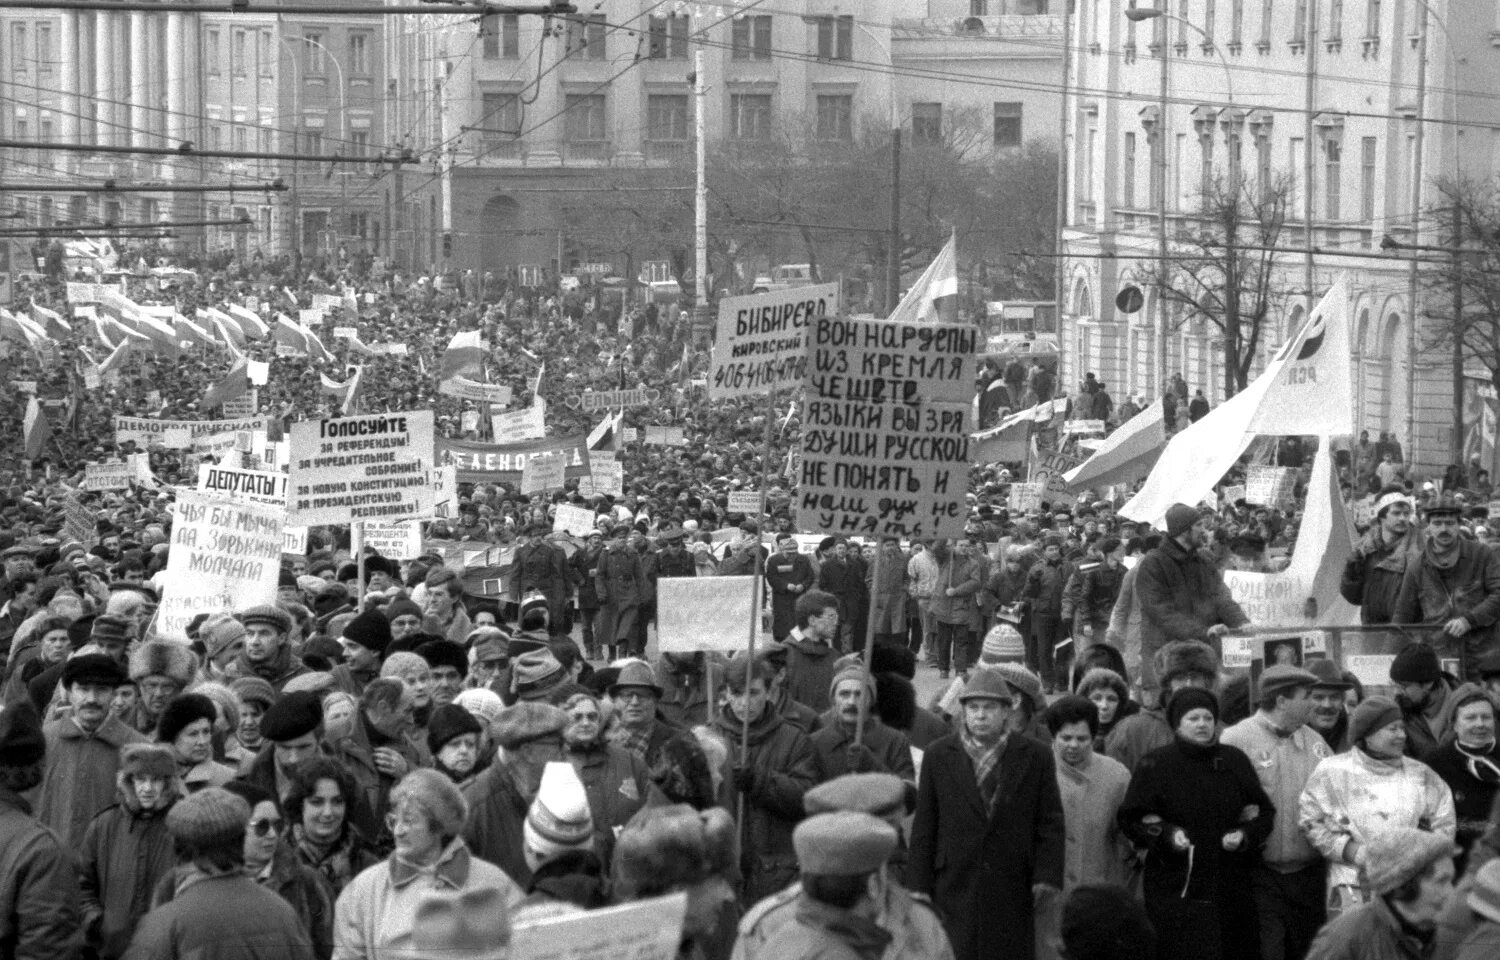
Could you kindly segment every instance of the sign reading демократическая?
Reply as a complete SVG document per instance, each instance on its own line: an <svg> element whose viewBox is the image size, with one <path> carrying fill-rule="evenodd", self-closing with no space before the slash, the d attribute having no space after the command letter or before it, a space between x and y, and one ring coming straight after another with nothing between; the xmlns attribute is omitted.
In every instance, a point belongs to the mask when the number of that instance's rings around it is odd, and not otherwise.
<svg viewBox="0 0 1500 960"><path fill-rule="evenodd" d="M291 426L291 464L288 500L289 523L311 525L336 524L365 519L390 520L432 516L435 497L428 473L434 454L434 416L430 410L296 422Z"/></svg>

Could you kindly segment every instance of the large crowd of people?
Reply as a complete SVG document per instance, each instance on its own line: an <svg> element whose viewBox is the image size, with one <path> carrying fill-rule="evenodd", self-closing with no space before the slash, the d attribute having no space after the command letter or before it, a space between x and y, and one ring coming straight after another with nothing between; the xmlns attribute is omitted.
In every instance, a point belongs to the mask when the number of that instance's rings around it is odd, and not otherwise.
<svg viewBox="0 0 1500 960"><path fill-rule="evenodd" d="M255 262L206 263L164 285L144 270L124 278L130 297L190 311L254 297L269 310L293 311L319 293L353 298L326 325L357 327L359 342L326 336L335 365L363 365L361 410L434 409L443 435L479 440L467 403L437 392L442 353L454 332L479 328L488 344L484 373L526 405L537 381L552 436L587 434L600 416L568 403L583 391L645 387L659 400L627 413L627 426L682 426L680 447L614 440L626 479L620 495L523 495L504 484L461 482L454 517L428 523L421 556L353 556L348 528L314 527L305 553L283 556L276 602L200 613L185 644L158 636L156 616L172 541L174 490L196 478L188 451L150 450L151 477L122 490L82 490L83 467L134 451L113 441L113 415L206 420L202 399L231 363L215 348L130 358L92 390L81 385L100 348L81 319L42 352L8 340L6 391L32 380L53 424L43 455L22 463L24 402L5 404L0 548L0 958L504 958L516 928L680 893L686 898L678 956L690 960L836 957L1036 960L1487 959L1500 952L1500 646L1500 572L1477 470L1430 485L1400 469L1401 449L1388 438L1338 451L1348 497L1368 514L1338 587L1365 624L1411 631L1379 675L1301 645L1248 671L1225 667L1226 641L1249 624L1223 572L1278 570L1297 542L1309 449L1289 439L1271 455L1304 473L1287 505L1172 506L1159 530L1120 516L1111 497L1010 508L1011 463L973 467L964 537L916 542L798 536L788 463L798 441L795 407L704 398L705 357L683 315L633 308L623 318L582 290L517 290L489 277L422 277ZM657 590L662 579L763 573L766 632L754 654L656 652ZM273 428L337 412L313 364L258 340L244 349L271 369L256 401ZM444 543L512 547L502 592L474 591ZM1115 405L1087 380L1075 393L1074 414L1115 423L1139 398ZM23 281L19 301L69 313L61 276ZM583 537L555 534L551 517L562 504L591 509L596 526ZM1055 385L1021 370L1015 404L1051 399ZM770 477L764 513L732 512L729 494L757 488ZM1189 423L1208 409L1180 394Z"/></svg>

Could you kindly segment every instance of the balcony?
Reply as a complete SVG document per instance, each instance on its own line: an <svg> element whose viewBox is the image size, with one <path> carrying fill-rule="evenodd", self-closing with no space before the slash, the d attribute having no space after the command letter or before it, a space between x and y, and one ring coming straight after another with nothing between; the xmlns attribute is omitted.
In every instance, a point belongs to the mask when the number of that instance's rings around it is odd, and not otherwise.
<svg viewBox="0 0 1500 960"><path fill-rule="evenodd" d="M520 161L524 159L525 151L525 141L512 137L488 134L482 137L479 156L487 160L496 161Z"/></svg>
<svg viewBox="0 0 1500 960"><path fill-rule="evenodd" d="M671 165L687 162L693 155L693 144L691 140L647 140L645 143L647 163L654 165Z"/></svg>
<svg viewBox="0 0 1500 960"><path fill-rule="evenodd" d="M606 163L612 158L612 145L610 141L604 140L566 140L562 142L564 163Z"/></svg>
<svg viewBox="0 0 1500 960"><path fill-rule="evenodd" d="M1062 38L1062 16L1046 13L956 18L895 18L891 26L894 40L920 40L946 38L988 40Z"/></svg>

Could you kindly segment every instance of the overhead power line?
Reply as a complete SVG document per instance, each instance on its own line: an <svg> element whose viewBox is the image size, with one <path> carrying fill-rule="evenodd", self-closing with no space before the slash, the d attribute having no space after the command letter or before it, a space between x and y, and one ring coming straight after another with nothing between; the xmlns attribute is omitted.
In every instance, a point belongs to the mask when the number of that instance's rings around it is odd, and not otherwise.
<svg viewBox="0 0 1500 960"><path fill-rule="evenodd" d="M88 193L148 193L285 192L289 187L278 179L269 183L223 184L120 184L110 179L100 184L80 185L69 185L59 182L19 183L0 183L0 193L11 192Z"/></svg>
<svg viewBox="0 0 1500 960"><path fill-rule="evenodd" d="M51 235L80 233L85 234L123 230L142 230L184 228L254 226L254 221L247 217L229 219L212 219L188 221L165 221L158 223L141 222L129 223L74 224L69 226L7 229L0 229L0 236Z"/></svg>
<svg viewBox="0 0 1500 960"><path fill-rule="evenodd" d="M186 142L175 148L165 147L140 147L71 143L23 141L0 138L0 149L38 150L43 151L54 150L75 152L177 157L189 157L258 160L280 160L317 163L392 164L418 164L424 161L409 149L405 149L399 154L383 154L376 156L355 156L207 149L199 149Z"/></svg>
<svg viewBox="0 0 1500 960"><path fill-rule="evenodd" d="M513 14L546 16L576 12L576 8L570 1L533 5L511 5L482 2L474 3L445 3L441 2L391 6L336 4L291 5L285 4L252 4L238 0L223 2L153 3L146 0L15 0L0 0L0 9L86 10L92 11L172 13L214 13L267 15L370 16L445 14L480 16Z"/></svg>

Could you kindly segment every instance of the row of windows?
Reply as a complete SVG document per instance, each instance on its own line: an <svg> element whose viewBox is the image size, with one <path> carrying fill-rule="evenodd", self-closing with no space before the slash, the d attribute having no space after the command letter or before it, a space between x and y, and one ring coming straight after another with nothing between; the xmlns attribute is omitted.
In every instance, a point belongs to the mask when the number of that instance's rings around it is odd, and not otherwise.
<svg viewBox="0 0 1500 960"><path fill-rule="evenodd" d="M1163 185L1160 157L1155 154L1155 140L1141 143L1135 131L1123 133L1121 164L1120 206L1126 209L1142 209L1160 204ZM1210 195L1216 174L1213 136L1197 136L1197 183L1189 176L1190 148L1189 134L1177 134L1172 145L1170 173L1174 181L1170 186L1176 210L1186 210L1193 200L1189 192L1200 198ZM1322 189L1315 213L1328 221L1342 221L1356 212L1346 208L1342 192L1344 172L1344 146L1341 136L1324 136L1319 142ZM1359 189L1357 219L1363 223L1374 220L1378 185L1378 137L1361 137L1359 145ZM1294 218L1300 217L1302 202L1296 181L1304 175L1305 139L1295 137L1288 139L1284 170L1292 172L1292 195L1287 212ZM1266 190L1276 181L1274 142L1267 136L1254 138L1253 148L1254 180ZM1086 130L1079 199L1086 203L1093 201L1093 183L1098 145L1097 129ZM1232 182L1253 174L1243 168L1239 138L1229 141L1228 176ZM1137 171L1141 159L1148 164L1149 175L1144 197L1138 188Z"/></svg>
<svg viewBox="0 0 1500 960"><path fill-rule="evenodd" d="M51 24L37 23L33 31L31 24L17 22L11 24L9 52L12 72L17 75L27 75L33 72L43 76L51 74L54 63L54 54Z"/></svg>
<svg viewBox="0 0 1500 960"><path fill-rule="evenodd" d="M349 31L344 56L339 57L329 45L332 41L323 30L307 30L299 37L287 38L288 45L303 47L297 53L300 69L305 76L325 76L329 70L329 60L334 60L334 72L342 71L346 76L367 77L372 74L373 33L366 31ZM232 77L245 77L249 75L253 55L259 77L270 77L279 55L275 48L276 39L271 30L255 31L237 28L230 31L230 43L227 60ZM213 77L221 76L225 60L220 27L205 28L204 47L204 64L207 75ZM252 55L252 42L256 46Z"/></svg>
<svg viewBox="0 0 1500 960"><path fill-rule="evenodd" d="M1224 39L1232 48L1243 45L1247 2L1254 8L1258 0L1176 0L1174 17L1176 46L1186 46L1192 41L1217 42ZM1285 22L1291 29L1290 43L1299 44L1306 42L1308 0L1281 0L1291 5L1290 17L1284 8L1278 18L1275 0L1259 0L1259 44L1269 44L1272 40L1273 25ZM1340 42L1347 18L1345 0L1328 0L1322 38L1326 42ZM1368 40L1380 39L1382 21L1382 0L1362 0L1364 9L1361 38ZM1115 15L1114 7L1101 0L1090 23L1090 43L1098 43L1099 17ZM1151 21L1151 43L1157 45L1163 43L1170 28L1167 18L1157 18ZM1137 37L1137 23L1132 21L1127 24L1127 44L1135 44ZM1221 13L1227 13L1227 34L1221 38L1219 31ZM1195 16L1195 3L1202 6Z"/></svg>
<svg viewBox="0 0 1500 960"><path fill-rule="evenodd" d="M666 60L686 60L689 56L690 18L686 15L649 16L642 55L647 59ZM564 44L567 55L578 59L603 61L608 55L610 30L604 14L592 14L567 20ZM747 15L733 20L731 35L731 57L735 60L770 61L773 53L772 17L768 15ZM520 20L517 14L484 16L480 25L483 59L518 59L520 55ZM853 60L854 17L850 15L816 17L816 56L822 60ZM617 29L614 34L618 42L636 44L633 34L623 35Z"/></svg>
<svg viewBox="0 0 1500 960"><path fill-rule="evenodd" d="M993 102L992 143L997 148L1019 147L1023 141L1023 105L1019 102ZM944 107L942 103L924 102L913 102L912 107L912 137L915 142L935 144L942 142L944 137Z"/></svg>

